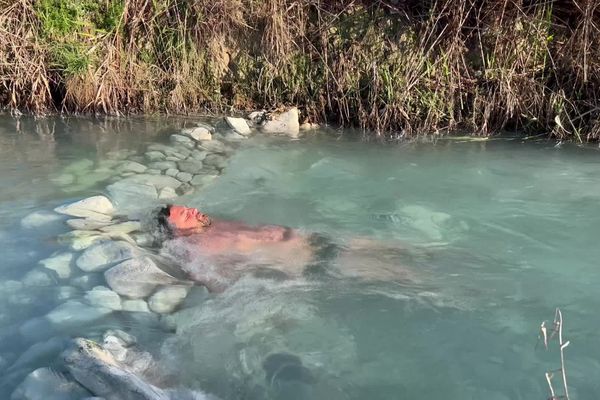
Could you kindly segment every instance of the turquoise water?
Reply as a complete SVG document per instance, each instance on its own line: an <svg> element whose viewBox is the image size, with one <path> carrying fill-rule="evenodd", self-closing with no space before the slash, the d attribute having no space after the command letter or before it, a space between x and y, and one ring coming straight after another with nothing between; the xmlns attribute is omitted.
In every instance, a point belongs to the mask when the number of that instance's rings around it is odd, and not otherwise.
<svg viewBox="0 0 600 400"><path fill-rule="evenodd" d="M536 341L540 322L553 319L556 306L564 313L564 336L572 342L565 352L571 398L588 399L600 393L599 278L598 274L600 219L600 155L597 148L568 145L556 149L553 142L524 143L518 140L387 144L366 143L341 132L310 135L301 139L257 137L232 145L236 148L224 173L211 184L177 200L222 218L291 226L307 234L318 233L334 241L352 256L335 258L322 271L283 281L247 275L221 294L189 296L182 310L168 317L119 312L91 325L70 327L64 335L94 337L107 328L118 327L137 335L141 343L178 377L179 384L202 389L226 399L284 398L323 399L530 399L550 397L543 373L560 367L557 351L546 353ZM183 123L179 121L130 120L124 123L83 120L22 121L19 133L12 118L0 119L0 249L3 255L0 279L19 281L40 259L61 248L55 237L67 228L31 231L21 228L18 222L28 213L103 192L107 182L88 177L71 184L57 184L58 176L73 163L87 158L96 165L122 151L142 152L148 142L161 141ZM30 286L15 292L3 285L0 295L0 355L6 369L33 343L49 339L42 332L28 338L19 328L30 319L44 314L61 303L58 287L73 286L67 281L41 287ZM298 357L292 362L277 364L273 373L265 363L274 354ZM0 397L7 397L24 372L4 381ZM51 354L28 363L26 371L53 363ZM356 244L366 241L378 249L374 251ZM75 289L75 296L83 296L83 289Z"/></svg>

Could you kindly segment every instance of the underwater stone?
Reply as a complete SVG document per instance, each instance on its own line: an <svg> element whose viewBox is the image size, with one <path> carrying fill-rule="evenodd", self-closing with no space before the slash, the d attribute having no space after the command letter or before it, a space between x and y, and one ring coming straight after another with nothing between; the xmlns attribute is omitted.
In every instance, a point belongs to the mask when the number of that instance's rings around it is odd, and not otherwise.
<svg viewBox="0 0 600 400"><path fill-rule="evenodd" d="M130 172L141 173L145 171L148 167L138 162L132 161L126 161L120 166L119 166L118 170L122 172Z"/></svg>
<svg viewBox="0 0 600 400"><path fill-rule="evenodd" d="M55 284L56 280L52 275L51 271L45 269L41 269L35 268L30 271L23 277L22 281L25 286L50 286Z"/></svg>
<svg viewBox="0 0 600 400"><path fill-rule="evenodd" d="M172 313L175 309L185 298L189 290L189 287L173 286L166 286L156 291L150 298L148 302L149 308L154 312L162 314Z"/></svg>
<svg viewBox="0 0 600 400"><path fill-rule="evenodd" d="M91 290L86 293L85 298L90 305L100 307L105 307L112 310L117 310L117 311L122 309L121 299L119 295L105 286L96 286Z"/></svg>
<svg viewBox="0 0 600 400"><path fill-rule="evenodd" d="M181 161L177 164L180 171L185 172L192 174L197 174L202 171L203 166L203 162L201 161L193 160L190 160L186 161Z"/></svg>
<svg viewBox="0 0 600 400"><path fill-rule="evenodd" d="M245 119L241 118L227 117L225 117L225 120L230 127L235 131L240 134L246 136L250 134L251 130L247 123Z"/></svg>
<svg viewBox="0 0 600 400"><path fill-rule="evenodd" d="M80 291L80 290L74 287L70 286L60 286L56 288L55 295L55 299L60 302L63 302L79 295Z"/></svg>
<svg viewBox="0 0 600 400"><path fill-rule="evenodd" d="M84 397L89 397L91 393L79 384L68 379L64 375L49 368L39 368L29 374L25 379L15 390L11 395L11 400L78 400Z"/></svg>
<svg viewBox="0 0 600 400"><path fill-rule="evenodd" d="M93 230L110 224L110 221L98 221L93 219L87 218L79 218L75 219L68 219L66 222L67 225L72 228L78 230Z"/></svg>
<svg viewBox="0 0 600 400"><path fill-rule="evenodd" d="M66 186L71 184L74 183L75 179L75 175L68 173L64 173L50 178L51 183L52 182L60 186Z"/></svg>
<svg viewBox="0 0 600 400"><path fill-rule="evenodd" d="M119 223L105 226L99 229L100 231L111 234L125 234L141 230L141 223L138 221L126 221Z"/></svg>
<svg viewBox="0 0 600 400"><path fill-rule="evenodd" d="M173 177L177 177L176 176L180 171L178 169L174 168L170 168L165 171L165 175Z"/></svg>
<svg viewBox="0 0 600 400"><path fill-rule="evenodd" d="M81 256L77 259L76 264L80 269L86 272L103 271L115 264L131 258L137 253L133 246L125 242L119 241L105 241L93 245L86 249Z"/></svg>
<svg viewBox="0 0 600 400"><path fill-rule="evenodd" d="M68 301L60 305L48 313L45 317L52 325L59 329L69 326L77 326L92 322L105 316L112 312L111 309L104 307L96 307L85 304L75 300L68 300Z"/></svg>
<svg viewBox="0 0 600 400"><path fill-rule="evenodd" d="M213 166L219 169L222 169L226 167L228 163L226 158L220 155L216 154L210 154L205 158L204 163L205 164L209 166Z"/></svg>
<svg viewBox="0 0 600 400"><path fill-rule="evenodd" d="M170 138L171 142L182 145L186 147L193 148L195 145L195 141L188 137L183 135L174 134L170 136Z"/></svg>
<svg viewBox="0 0 600 400"><path fill-rule="evenodd" d="M206 157L208 154L208 152L199 150L200 149L193 149L190 155L190 159L191 158L198 161L203 161Z"/></svg>
<svg viewBox="0 0 600 400"><path fill-rule="evenodd" d="M21 226L26 229L34 229L43 227L54 223L62 220L64 218L62 216L50 211L41 210L30 213L21 220Z"/></svg>
<svg viewBox="0 0 600 400"><path fill-rule="evenodd" d="M159 175L163 172L161 170L155 169L149 169L145 171L147 172L145 173L155 175Z"/></svg>
<svg viewBox="0 0 600 400"><path fill-rule="evenodd" d="M220 141L216 140L211 140L213 141L202 141L198 143L198 149L207 150L205 151L216 153L225 153L227 150L225 145Z"/></svg>
<svg viewBox="0 0 600 400"><path fill-rule="evenodd" d="M157 190L153 184L130 181L131 178L125 178L112 184L107 187L107 191L118 207L122 209L135 206L140 207L140 202L151 202L157 199Z"/></svg>
<svg viewBox="0 0 600 400"><path fill-rule="evenodd" d="M187 172L181 172L176 175L176 177L177 179L183 182L188 182L192 180L193 175Z"/></svg>
<svg viewBox="0 0 600 400"><path fill-rule="evenodd" d="M173 156L169 156L165 158L165 160L175 162L185 159L185 157L183 156L179 157Z"/></svg>
<svg viewBox="0 0 600 400"><path fill-rule="evenodd" d="M96 286L102 285L104 282L103 276L99 274L94 273L92 274L87 274L74 278L69 281L69 284L78 288L85 290L89 290Z"/></svg>
<svg viewBox="0 0 600 400"><path fill-rule="evenodd" d="M166 156L163 152L159 151L149 151L145 153L145 155L146 159L151 162L164 160Z"/></svg>
<svg viewBox="0 0 600 400"><path fill-rule="evenodd" d="M183 183L181 186L176 189L176 193L180 196L186 195L190 194L194 192L194 188L188 183Z"/></svg>
<svg viewBox="0 0 600 400"><path fill-rule="evenodd" d="M93 196L88 198L72 203L55 208L54 211L59 213L78 217L91 218L97 220L109 220L111 219L110 215L115 211L114 207L111 201L106 196Z"/></svg>
<svg viewBox="0 0 600 400"><path fill-rule="evenodd" d="M73 271L72 266L72 262L74 257L73 253L67 252L56 254L48 258L44 259L39 262L44 268L55 271L59 278L66 279L70 277Z"/></svg>
<svg viewBox="0 0 600 400"><path fill-rule="evenodd" d="M38 342L32 345L20 355L16 361L9 367L13 370L25 367L31 365L38 365L42 363L47 363L52 360L64 349L69 340L63 337L55 336L50 339Z"/></svg>
<svg viewBox="0 0 600 400"><path fill-rule="evenodd" d="M191 181L189 183L195 186L202 186L207 184L213 181L217 176L218 175L207 175L202 174L198 175L195 175Z"/></svg>
<svg viewBox="0 0 600 400"><path fill-rule="evenodd" d="M159 162L154 162L149 164L148 167L152 169L162 170L161 171L173 168L176 168L176 163L173 161L161 161Z"/></svg>
<svg viewBox="0 0 600 400"><path fill-rule="evenodd" d="M107 282L111 289L121 295L127 296L134 299L143 298L151 294L157 286L166 284L175 283L178 281L157 267L151 259L147 257L143 257L125 261L117 265L106 271L104 275Z"/></svg>
<svg viewBox="0 0 600 400"><path fill-rule="evenodd" d="M137 300L123 300L122 303L122 311L135 312L150 312L148 305L144 300L139 299Z"/></svg>
<svg viewBox="0 0 600 400"><path fill-rule="evenodd" d="M175 189L168 187L164 187L160 192L159 196L159 200L168 200L176 198L178 196Z"/></svg>

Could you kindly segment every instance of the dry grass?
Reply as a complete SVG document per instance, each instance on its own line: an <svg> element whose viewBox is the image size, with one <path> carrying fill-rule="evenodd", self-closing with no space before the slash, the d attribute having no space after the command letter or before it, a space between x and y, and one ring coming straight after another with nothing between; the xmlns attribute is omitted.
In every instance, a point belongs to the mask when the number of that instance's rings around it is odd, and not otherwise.
<svg viewBox="0 0 600 400"><path fill-rule="evenodd" d="M298 105L307 119L362 127L387 136L411 136L467 129L482 136L505 129L547 133L561 139L594 140L600 138L600 3L593 0L555 0L533 1L512 0L456 1L449 0L413 1L231 0L199 0L194 2L129 0L98 2L90 0L0 0L0 105L11 109L41 113L51 110L116 114L125 113L170 113L219 112ZM65 10L67 16L47 10Z"/></svg>

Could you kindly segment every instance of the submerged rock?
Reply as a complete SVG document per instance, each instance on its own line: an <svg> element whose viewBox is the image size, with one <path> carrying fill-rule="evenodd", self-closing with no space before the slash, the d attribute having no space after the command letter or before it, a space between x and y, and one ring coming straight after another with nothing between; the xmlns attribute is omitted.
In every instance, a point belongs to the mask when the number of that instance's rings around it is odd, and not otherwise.
<svg viewBox="0 0 600 400"><path fill-rule="evenodd" d="M45 268L50 270L55 271L59 278L64 279L69 278L72 274L73 270L72 266L72 262L74 257L73 253L67 252L61 253L56 253L50 257L42 260L39 263Z"/></svg>
<svg viewBox="0 0 600 400"><path fill-rule="evenodd" d="M135 300L123 300L122 303L122 311L135 312L150 312L150 310L147 303L143 300L139 299Z"/></svg>
<svg viewBox="0 0 600 400"><path fill-rule="evenodd" d="M174 134L170 136L170 138L171 142L182 145L186 147L193 148L195 145L195 141L189 137L187 136L176 134Z"/></svg>
<svg viewBox="0 0 600 400"><path fill-rule="evenodd" d="M269 119L265 121L261 128L262 131L268 133L282 133L293 137L297 137L299 133L299 124L298 109L295 106L286 112L279 114L271 114Z"/></svg>
<svg viewBox="0 0 600 400"><path fill-rule="evenodd" d="M213 181L218 175L212 175L206 174L208 175L199 174L201 175L195 175L191 181L190 182L191 185L196 186L202 186L207 184Z"/></svg>
<svg viewBox="0 0 600 400"><path fill-rule="evenodd" d="M26 229L37 229L51 225L59 221L63 221L63 217L55 213L50 211L41 210L30 213L21 220L21 226Z"/></svg>
<svg viewBox="0 0 600 400"><path fill-rule="evenodd" d="M188 182L192 180L193 176L191 173L185 172L181 172L176 175L176 177L177 179L183 182Z"/></svg>
<svg viewBox="0 0 600 400"><path fill-rule="evenodd" d="M213 141L202 141L198 144L198 148L206 151L210 153L210 152L215 153L219 153L223 154L227 152L227 148L221 141L215 140L211 140Z"/></svg>
<svg viewBox="0 0 600 400"><path fill-rule="evenodd" d="M67 338L58 336L56 336L47 340L38 342L32 345L20 355L16 361L11 365L10 370L15 370L29 366L49 363L59 354L63 351L68 343Z"/></svg>
<svg viewBox="0 0 600 400"><path fill-rule="evenodd" d="M177 195L176 191L172 188L168 187L161 189L158 199L161 200L170 200L175 198L179 196Z"/></svg>
<svg viewBox="0 0 600 400"><path fill-rule="evenodd" d="M109 185L107 188L108 193L118 207L122 210L130 208L134 206L139 207L140 203L151 202L157 199L157 190L152 184L135 182L130 181L126 178Z"/></svg>
<svg viewBox="0 0 600 400"><path fill-rule="evenodd" d="M185 172L192 174L197 174L202 171L203 166L203 162L202 161L194 160L189 160L185 161L180 161L177 165L180 171Z"/></svg>
<svg viewBox="0 0 600 400"><path fill-rule="evenodd" d="M88 272L99 271L103 271L107 269L111 266L118 263L131 258L137 253L133 246L125 242L119 241L105 241L93 245L84 251L81 256L77 259L76 264L81 270Z"/></svg>
<svg viewBox="0 0 600 400"><path fill-rule="evenodd" d="M76 250L83 250L87 248L97 241L103 238L97 231L74 230L58 236L59 243L69 245L71 249Z"/></svg>
<svg viewBox="0 0 600 400"><path fill-rule="evenodd" d="M91 393L79 384L70 380L60 373L49 368L39 368L28 375L25 379L15 390L11 396L11 400L79 400L85 397L89 397Z"/></svg>
<svg viewBox="0 0 600 400"><path fill-rule="evenodd" d="M156 291L150 298L148 302L149 308L154 312L162 314L172 313L176 308L186 298L189 288L180 286L167 286Z"/></svg>
<svg viewBox="0 0 600 400"><path fill-rule="evenodd" d="M119 181L126 185L130 185L132 183L151 185L155 186L156 189L159 190L165 187L171 187L176 188L182 183L175 179L175 178L163 175L157 175L141 174L132 176Z"/></svg>
<svg viewBox="0 0 600 400"><path fill-rule="evenodd" d="M92 288L103 284L104 280L102 275L97 273L89 273L72 279L69 282L69 284L80 289L85 290L89 290Z"/></svg>
<svg viewBox="0 0 600 400"><path fill-rule="evenodd" d="M23 277L22 281L25 286L50 286L56 284L56 280L52 275L51 271L44 269L40 268L36 268L31 270Z"/></svg>
<svg viewBox="0 0 600 400"><path fill-rule="evenodd" d="M109 309L118 311L122 309L121 299L119 295L105 286L96 286L91 290L86 293L85 298L91 306L104 307Z"/></svg>
<svg viewBox="0 0 600 400"><path fill-rule="evenodd" d="M125 161L118 169L118 171L123 172L127 172L142 173L147 170L148 167L138 162L132 161Z"/></svg>
<svg viewBox="0 0 600 400"><path fill-rule="evenodd" d="M53 210L58 213L78 217L90 218L101 221L107 220L111 219L110 215L115 211L113 204L106 196L93 196L88 198L72 203L58 207Z"/></svg>
<svg viewBox="0 0 600 400"><path fill-rule="evenodd" d="M75 300L68 300L68 301L60 305L46 315L45 317L54 327L59 328L81 325L95 321L107 315L113 311L106 307L96 307L84 304Z"/></svg>
<svg viewBox="0 0 600 400"><path fill-rule="evenodd" d="M76 219L70 219L65 222L70 227L77 230L94 230L99 228L110 224L110 221L98 221L93 219L87 218L80 218Z"/></svg>
<svg viewBox="0 0 600 400"><path fill-rule="evenodd" d="M158 285L175 284L177 280L158 268L154 262L148 257L143 257L125 261L113 267L105 272L105 278L108 284L113 290L121 295L127 296L134 299L148 297Z"/></svg>
<svg viewBox="0 0 600 400"><path fill-rule="evenodd" d="M149 151L145 153L145 156L147 160L151 162L164 160L166 156L163 152L154 150L156 151Z"/></svg>
<svg viewBox="0 0 600 400"><path fill-rule="evenodd" d="M125 221L125 222L109 225L100 228L100 231L110 234L125 234L141 230L141 223L138 221Z"/></svg>

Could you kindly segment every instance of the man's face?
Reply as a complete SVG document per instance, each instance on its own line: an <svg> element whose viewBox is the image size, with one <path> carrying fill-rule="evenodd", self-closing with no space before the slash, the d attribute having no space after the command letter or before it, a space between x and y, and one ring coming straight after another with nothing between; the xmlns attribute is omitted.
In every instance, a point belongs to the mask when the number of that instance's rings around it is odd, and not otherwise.
<svg viewBox="0 0 600 400"><path fill-rule="evenodd" d="M192 230L194 229L208 226L211 222L210 218L197 210L198 209L182 206L171 206L170 210L170 214L168 218L169 224L174 228L180 230Z"/></svg>

